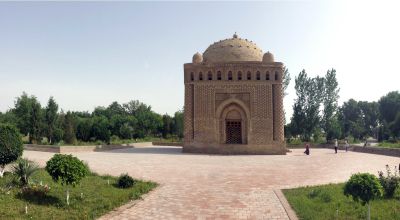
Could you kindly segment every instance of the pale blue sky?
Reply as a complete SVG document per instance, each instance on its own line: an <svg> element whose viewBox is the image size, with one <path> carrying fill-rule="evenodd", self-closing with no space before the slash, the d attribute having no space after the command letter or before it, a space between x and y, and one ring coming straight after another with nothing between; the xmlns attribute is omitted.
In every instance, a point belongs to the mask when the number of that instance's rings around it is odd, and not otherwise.
<svg viewBox="0 0 400 220"><path fill-rule="evenodd" d="M323 75L329 68L336 68L340 87L341 102L350 98L373 101L390 91L399 90L399 64L400 38L399 29L400 25L399 4L394 1L354 1L350 3L321 1L291 1L283 2L274 1L270 2L122 2L0 2L0 112L13 107L14 99L24 91L37 97L44 106L50 96L54 96L62 109L67 110L91 111L97 106L108 106L113 100L122 103L136 99L152 106L156 112L171 114L183 107L183 64L191 61L192 55L197 51L202 53L212 42L231 37L235 30L240 37L252 40L265 51L270 51L289 68L293 79L284 105L289 118L295 94L293 89L294 78L303 68L312 75Z"/></svg>

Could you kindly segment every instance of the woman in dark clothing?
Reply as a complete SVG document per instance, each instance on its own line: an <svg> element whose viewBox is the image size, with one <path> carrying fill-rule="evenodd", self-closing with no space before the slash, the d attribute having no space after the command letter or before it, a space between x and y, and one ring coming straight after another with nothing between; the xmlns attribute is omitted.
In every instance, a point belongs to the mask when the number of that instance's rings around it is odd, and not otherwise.
<svg viewBox="0 0 400 220"><path fill-rule="evenodd" d="M309 146L309 144L306 144L306 149L304 153L307 155L311 154L310 153Z"/></svg>

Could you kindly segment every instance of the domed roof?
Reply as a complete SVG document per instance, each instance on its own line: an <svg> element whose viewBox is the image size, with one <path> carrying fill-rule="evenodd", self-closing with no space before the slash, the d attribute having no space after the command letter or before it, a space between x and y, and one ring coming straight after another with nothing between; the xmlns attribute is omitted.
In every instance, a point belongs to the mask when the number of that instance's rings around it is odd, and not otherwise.
<svg viewBox="0 0 400 220"><path fill-rule="evenodd" d="M233 62L238 61L257 61L261 62L263 57L263 53L261 49L253 42L246 39L242 39L238 37L236 33L233 36L233 38L222 40L211 45L207 48L203 54L203 61L207 63Z"/></svg>
<svg viewBox="0 0 400 220"><path fill-rule="evenodd" d="M201 63L203 60L203 58L201 54L197 52L197 53L193 55L192 62L195 63Z"/></svg>
<svg viewBox="0 0 400 220"><path fill-rule="evenodd" d="M263 55L263 63L272 63L274 62L274 58L273 54L268 51L268 52Z"/></svg>

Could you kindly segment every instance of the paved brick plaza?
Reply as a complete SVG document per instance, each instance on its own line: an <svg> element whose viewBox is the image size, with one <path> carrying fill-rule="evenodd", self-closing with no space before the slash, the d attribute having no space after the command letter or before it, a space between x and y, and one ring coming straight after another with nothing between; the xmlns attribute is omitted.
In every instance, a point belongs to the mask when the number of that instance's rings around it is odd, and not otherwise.
<svg viewBox="0 0 400 220"><path fill-rule="evenodd" d="M335 156L333 150L323 149L311 149L311 156L305 156L302 149L297 149L287 155L267 156L263 155L251 156L232 156L210 155L182 154L180 147L150 147L119 150L104 152L76 153L79 158L88 162L91 168L101 174L117 175L127 172L134 177L159 182L160 186L141 201L126 206L103 217L103 219L289 219L273 189L289 188L298 186L322 184L334 182L344 182L352 173L361 172L370 172L376 174L380 170L384 170L386 164L393 166L400 164L400 158L369 154L350 152L346 153L341 151ZM24 157L34 160L43 165L53 154L42 152L24 151Z"/></svg>

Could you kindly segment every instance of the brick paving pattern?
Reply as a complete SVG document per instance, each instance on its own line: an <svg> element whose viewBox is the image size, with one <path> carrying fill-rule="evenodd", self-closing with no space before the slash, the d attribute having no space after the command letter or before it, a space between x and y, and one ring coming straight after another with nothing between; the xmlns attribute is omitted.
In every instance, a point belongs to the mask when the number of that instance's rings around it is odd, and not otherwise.
<svg viewBox="0 0 400 220"><path fill-rule="evenodd" d="M386 164L394 166L399 164L400 158L385 156L352 152L334 154L333 150L323 149L311 149L311 156L305 156L302 149L297 149L285 156L247 155L233 156L186 154L182 154L180 147L154 147L148 147L99 152L74 153L81 159L88 162L89 166L95 171L101 174L108 174L117 176L122 173L128 173L134 177L157 182L161 185L142 200L133 202L117 209L102 217L101 219L289 219L283 207L273 189L291 188L300 186L342 182L348 179L352 173L361 172L368 172L376 174L380 170L384 170ZM43 164L54 154L45 152L25 151L23 156Z"/></svg>

